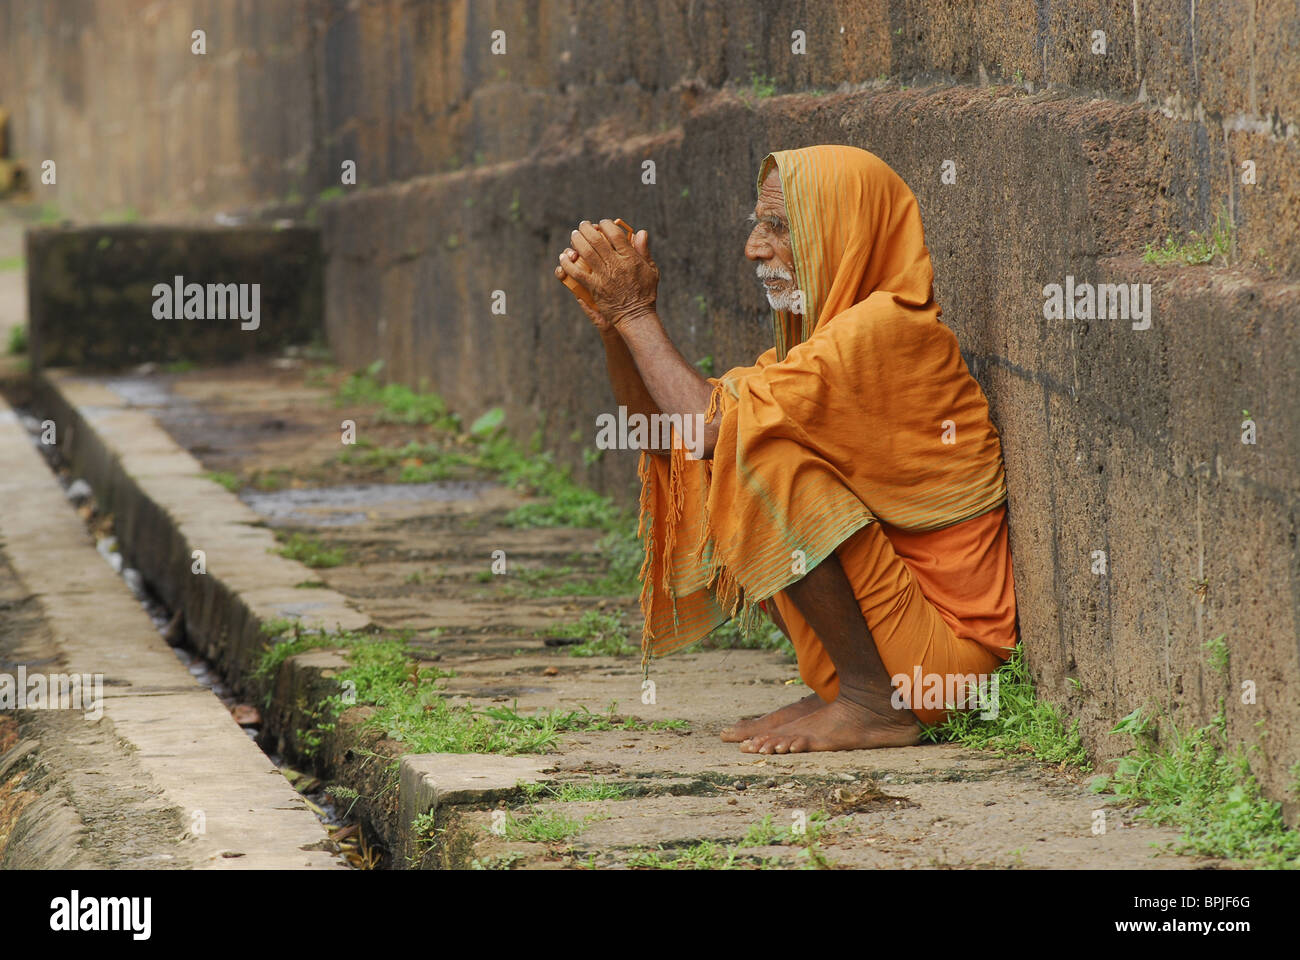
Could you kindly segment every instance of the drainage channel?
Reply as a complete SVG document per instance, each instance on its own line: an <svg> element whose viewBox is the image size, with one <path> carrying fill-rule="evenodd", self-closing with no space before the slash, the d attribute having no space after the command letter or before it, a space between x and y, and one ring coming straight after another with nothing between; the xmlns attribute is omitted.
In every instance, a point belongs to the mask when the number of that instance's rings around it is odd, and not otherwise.
<svg viewBox="0 0 1300 960"><path fill-rule="evenodd" d="M271 738L262 736L261 710L255 705L240 702L216 668L189 645L181 612L169 610L146 581L140 571L128 565L115 535L111 533L112 517L99 514L94 499L94 491L84 479L75 478L55 445L41 442L42 422L30 407L10 399L9 403L29 438L59 482L72 509L76 510L94 539L97 552L122 579L150 618L155 628L191 675L226 707L238 725L290 782L328 832L343 862L354 868L372 862L365 852L361 824L348 822L347 810L342 811L326 791L327 785L311 774L291 768L278 753L265 746Z"/></svg>

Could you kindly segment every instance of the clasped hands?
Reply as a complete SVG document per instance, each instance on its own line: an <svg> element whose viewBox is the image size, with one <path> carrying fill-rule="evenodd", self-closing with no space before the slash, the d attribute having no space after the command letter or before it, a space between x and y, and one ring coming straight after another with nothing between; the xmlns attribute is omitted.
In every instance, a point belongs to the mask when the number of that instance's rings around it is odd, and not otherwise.
<svg viewBox="0 0 1300 960"><path fill-rule="evenodd" d="M554 275L561 281L568 277L580 284L592 298L590 305L575 294L580 306L600 331L607 331L654 312L656 302L659 271L649 252L647 231L641 230L630 240L625 232L610 219L603 219L597 225L585 220L571 234L570 245L560 256Z"/></svg>

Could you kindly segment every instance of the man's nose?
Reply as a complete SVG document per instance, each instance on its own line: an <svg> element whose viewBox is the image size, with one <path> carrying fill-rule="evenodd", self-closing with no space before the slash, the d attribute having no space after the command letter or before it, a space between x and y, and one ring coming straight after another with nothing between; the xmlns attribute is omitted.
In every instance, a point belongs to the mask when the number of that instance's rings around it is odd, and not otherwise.
<svg viewBox="0 0 1300 960"><path fill-rule="evenodd" d="M754 261L771 259L774 252L771 246L763 237L759 230L755 229L748 237L745 247L745 256L749 259Z"/></svg>

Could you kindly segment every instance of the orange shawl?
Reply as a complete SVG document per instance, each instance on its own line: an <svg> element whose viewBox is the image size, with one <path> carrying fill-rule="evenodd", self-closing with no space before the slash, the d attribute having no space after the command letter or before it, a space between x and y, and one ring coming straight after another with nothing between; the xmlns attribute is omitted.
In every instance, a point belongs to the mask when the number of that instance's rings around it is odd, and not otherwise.
<svg viewBox="0 0 1300 960"><path fill-rule="evenodd" d="M722 417L712 461L688 460L679 445L667 456L642 453L640 534L644 539L641 604L645 616L644 661L700 639L733 615L748 629L760 603L804 576L858 529L878 519L907 531L937 530L988 512L1006 501L1006 487L998 433L989 419L987 401L962 359L954 333L941 323L932 294L932 268L915 196L891 168L868 151L846 146L826 145L769 154L759 172L759 184L775 163L787 205L798 288L804 293L804 313L773 312L774 345L751 366L731 369L716 380L707 417Z"/></svg>

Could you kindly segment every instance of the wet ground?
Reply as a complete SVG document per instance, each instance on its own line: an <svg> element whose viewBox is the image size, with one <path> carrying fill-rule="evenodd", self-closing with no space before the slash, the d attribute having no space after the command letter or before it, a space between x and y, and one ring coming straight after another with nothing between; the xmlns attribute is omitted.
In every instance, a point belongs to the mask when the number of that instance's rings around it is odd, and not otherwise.
<svg viewBox="0 0 1300 960"><path fill-rule="evenodd" d="M950 745L780 757L750 757L717 737L736 718L765 712L805 695L792 662L780 651L692 649L654 664L655 702L643 702L638 657L570 657L568 647L547 645L547 635L591 610L622 611L635 623L635 597L582 597L579 585L605 572L596 531L567 528L532 530L503 526L502 518L527 498L479 476L421 485L389 485L384 471L341 462L340 421L355 419L359 437L386 448L434 441L431 428L379 422L374 409L338 407L332 396L340 375L324 375L297 358L185 373L145 372L110 382L114 389L152 411L176 440L227 481L269 524L343 553L340 565L311 571L315 579L346 595L379 626L415 630L415 645L455 675L444 682L448 695L480 707L511 705L520 711L609 708L644 721L685 721L685 729L571 732L545 761L556 777L606 786L607 799L577 803L546 796L503 810L465 808L456 827L467 840L465 862L489 867L662 866L684 856L681 866L1108 867L1204 867L1207 862L1156 854L1174 835L1137 823L1116 808L1105 811L1105 833L1096 830L1102 805L1075 771L1047 768L1031 760L999 759ZM509 558L506 576L491 573L494 550Z"/></svg>

